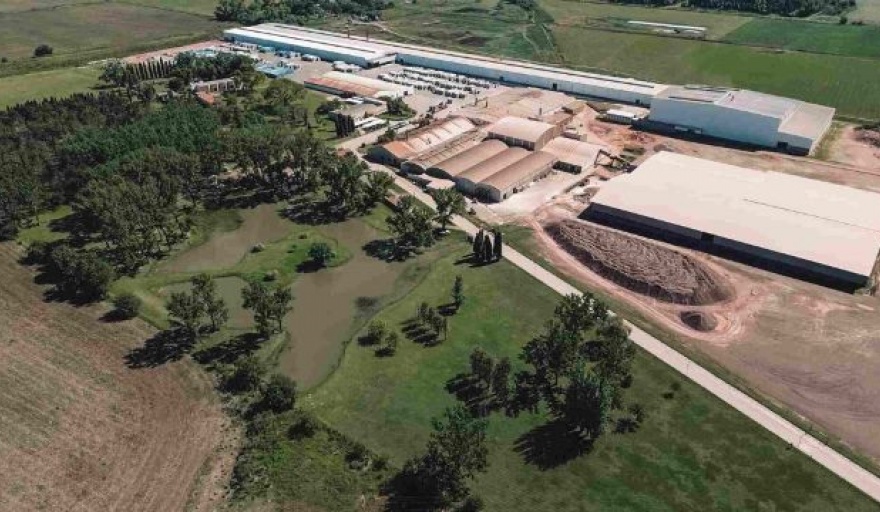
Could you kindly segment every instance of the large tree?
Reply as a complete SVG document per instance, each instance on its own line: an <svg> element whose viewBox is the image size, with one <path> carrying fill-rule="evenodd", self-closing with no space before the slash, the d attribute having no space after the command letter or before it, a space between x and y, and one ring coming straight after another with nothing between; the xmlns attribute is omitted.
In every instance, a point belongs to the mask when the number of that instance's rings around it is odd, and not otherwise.
<svg viewBox="0 0 880 512"><path fill-rule="evenodd" d="M411 196L404 196L400 200L394 213L387 220L388 226L395 238L397 251L400 256L405 256L422 247L426 247L433 243L434 239L432 219L433 215L431 211Z"/></svg>
<svg viewBox="0 0 880 512"><path fill-rule="evenodd" d="M466 206L464 196L454 189L444 189L436 190L433 194L437 209L436 221L441 225L441 230L445 232L447 226L451 221L453 215L460 215L464 214Z"/></svg>
<svg viewBox="0 0 880 512"><path fill-rule="evenodd" d="M193 292L194 297L202 304L203 308L211 323L211 329L216 332L228 319L229 312L224 300L218 295L217 290L216 283L210 275L202 273L192 278Z"/></svg>
<svg viewBox="0 0 880 512"><path fill-rule="evenodd" d="M283 318L291 309L292 293L289 287L284 286L271 289L261 281L252 281L242 290L243 306L253 311L258 332L265 337L269 336L275 332L280 332L283 328Z"/></svg>

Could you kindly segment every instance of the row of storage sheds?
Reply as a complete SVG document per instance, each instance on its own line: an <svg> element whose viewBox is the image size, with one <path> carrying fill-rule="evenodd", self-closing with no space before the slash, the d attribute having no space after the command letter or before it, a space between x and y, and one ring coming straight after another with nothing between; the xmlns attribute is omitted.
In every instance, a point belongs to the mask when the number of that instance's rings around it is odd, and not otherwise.
<svg viewBox="0 0 880 512"><path fill-rule="evenodd" d="M531 150L536 150L540 149L555 137L561 133L561 127L553 124L518 117L508 116L499 120L488 128L488 136L502 141L511 146L516 146Z"/></svg>
<svg viewBox="0 0 880 512"><path fill-rule="evenodd" d="M374 146L369 150L368 154L372 160L399 167L408 160L413 160L430 151L453 143L459 138L476 130L476 126L467 119L459 117L451 117L441 122L409 133L405 139L393 141L379 146Z"/></svg>

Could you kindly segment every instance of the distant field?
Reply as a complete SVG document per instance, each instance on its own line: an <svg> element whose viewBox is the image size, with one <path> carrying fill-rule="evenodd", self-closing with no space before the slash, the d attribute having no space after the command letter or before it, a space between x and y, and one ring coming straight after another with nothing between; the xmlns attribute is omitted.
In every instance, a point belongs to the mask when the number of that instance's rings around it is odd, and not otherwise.
<svg viewBox="0 0 880 512"><path fill-rule="evenodd" d="M845 115L875 118L880 117L880 92L876 84L880 83L880 65L875 61L841 56L797 53L781 53L740 46L643 35L617 33L571 28L556 28L554 35L560 51L566 58L566 65L576 68L596 68L669 83L696 83L744 87L833 106Z"/></svg>
<svg viewBox="0 0 880 512"><path fill-rule="evenodd" d="M24 11L43 9L61 6L88 3L95 3L95 0L2 0L0 3L0 13Z"/></svg>
<svg viewBox="0 0 880 512"><path fill-rule="evenodd" d="M824 53L857 57L880 58L880 27L869 25L861 26L803 22L775 19L754 19L725 37L724 41L740 44L765 46L798 51Z"/></svg>
<svg viewBox="0 0 880 512"><path fill-rule="evenodd" d="M856 9L849 14L849 18L854 21L860 20L866 23L880 24L880 0L857 0L856 5Z"/></svg>
<svg viewBox="0 0 880 512"><path fill-rule="evenodd" d="M607 25L624 24L628 21L643 21L706 27L709 39L719 39L753 19L752 17L730 13L713 13L671 8L655 8L632 5L624 5L595 2L585 2L573 0L541 0L540 4L545 11L553 17L555 23L561 25Z"/></svg>
<svg viewBox="0 0 880 512"><path fill-rule="evenodd" d="M95 3L47 9L0 14L0 55L13 59L31 58L34 47L45 42L53 47L56 55L73 54L82 50L124 48L169 38L202 33L206 36L221 25L200 16L172 11L125 4L103 3Z"/></svg>
<svg viewBox="0 0 880 512"><path fill-rule="evenodd" d="M134 4L151 7L155 7L209 16L213 16L214 10L218 3L218 0L120 0L121 2Z"/></svg>
<svg viewBox="0 0 880 512"><path fill-rule="evenodd" d="M26 100L39 99L55 96L59 97L89 90L96 85L100 70L94 67L79 67L77 68L66 68L55 70L0 78L0 109Z"/></svg>

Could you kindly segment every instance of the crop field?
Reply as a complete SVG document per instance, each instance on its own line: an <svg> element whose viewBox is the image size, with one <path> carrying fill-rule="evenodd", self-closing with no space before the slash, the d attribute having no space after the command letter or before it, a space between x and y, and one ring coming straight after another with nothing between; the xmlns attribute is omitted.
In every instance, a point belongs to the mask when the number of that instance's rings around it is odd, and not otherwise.
<svg viewBox="0 0 880 512"><path fill-rule="evenodd" d="M553 19L555 24L563 26L620 26L629 20L705 27L708 39L720 39L753 19L749 16L723 12L715 13L673 8L654 8L631 5L614 4L589 1L565 0L541 0L540 5Z"/></svg>
<svg viewBox="0 0 880 512"><path fill-rule="evenodd" d="M542 437L546 416L526 414L514 419L495 412L489 419L489 471L477 480L474 491L486 501L487 510L625 510L872 510L875 504L765 431L652 358L640 353L634 367L635 380L626 397L647 407L649 418L640 430L631 434L606 434L589 452L577 457L567 454L541 456L543 448L552 454L552 438ZM382 311L377 317L400 330L423 300L436 307L447 303L454 276L462 274L465 287L465 306L450 318L449 338L432 347L404 340L393 357L376 357L372 349L351 343L338 370L307 401L311 410L338 429L400 465L424 446L430 430L430 420L456 401L445 387L467 369L469 352L478 345L494 357L510 356L516 366L519 349L547 321L559 297L505 261L482 268L459 263L470 249L459 241L454 250L432 266L427 276L409 295Z"/></svg>
<svg viewBox="0 0 880 512"><path fill-rule="evenodd" d="M88 91L97 85L100 71L97 67L85 67L67 68L39 72L23 75L14 75L0 78L0 109L28 100L67 96L74 93Z"/></svg>
<svg viewBox="0 0 880 512"><path fill-rule="evenodd" d="M764 46L794 51L822 53L859 57L880 59L880 27L871 25L845 25L821 23L812 23L775 19L754 19L726 36L723 41L738 44ZM879 61L873 65L880 65Z"/></svg>
<svg viewBox="0 0 880 512"><path fill-rule="evenodd" d="M0 14L4 13L48 9L62 6L89 3L94 3L94 0L5 0L0 3Z"/></svg>
<svg viewBox="0 0 880 512"><path fill-rule="evenodd" d="M211 473L227 422L215 397L210 379L191 362L184 361L153 369L129 369L124 362L126 353L156 332L142 321L107 323L100 319L108 309L101 305L82 307L44 301L44 288L34 283L34 274L17 263L20 252L11 242L0 245L0 357L0 453L0 509L61 511L78 510L112 510L149 511L210 510L197 496L217 496L220 489L201 491L200 476Z"/></svg>
<svg viewBox="0 0 880 512"><path fill-rule="evenodd" d="M21 59L30 58L36 46L44 43L53 47L55 55L65 55L88 51L132 48L145 43L156 44L164 40L172 41L183 36L203 35L204 39L221 25L204 17L185 13L126 4L106 3L83 4L56 8L5 13L0 13L0 53L10 59Z"/></svg>
<svg viewBox="0 0 880 512"><path fill-rule="evenodd" d="M217 0L128 0L129 3L150 7L154 7L176 11L184 12L206 16L213 17L214 10L218 3Z"/></svg>

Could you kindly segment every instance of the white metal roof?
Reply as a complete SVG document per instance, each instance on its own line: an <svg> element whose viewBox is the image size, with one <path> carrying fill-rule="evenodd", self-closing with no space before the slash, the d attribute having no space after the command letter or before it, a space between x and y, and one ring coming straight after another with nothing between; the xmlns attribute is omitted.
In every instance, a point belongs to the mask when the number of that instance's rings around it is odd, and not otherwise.
<svg viewBox="0 0 880 512"><path fill-rule="evenodd" d="M227 35L237 37L258 37L268 42L279 44L291 44L291 39L295 39L299 46L308 47L318 51L343 53L365 59L369 61L393 55L386 47L336 36L329 33L323 34L319 32L307 32L294 27L281 24L268 23L255 26L230 29L223 32Z"/></svg>
<svg viewBox="0 0 880 512"><path fill-rule="evenodd" d="M594 144L579 140L562 137L557 137L548 142L542 149L542 151L552 154L560 161L566 164L573 165L584 168L591 167L596 161L599 151L603 149L601 145Z"/></svg>
<svg viewBox="0 0 880 512"><path fill-rule="evenodd" d="M674 153L662 152L650 158L632 173L615 178L603 186L591 202L691 229L864 276L870 275L880 250L880 194L780 173L748 169Z"/></svg>
<svg viewBox="0 0 880 512"><path fill-rule="evenodd" d="M502 137L507 137L527 142L536 143L548 133L554 130L555 126L551 124L517 117L508 116L501 119L488 128L488 132L492 135Z"/></svg>

